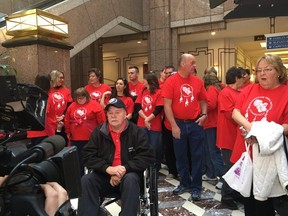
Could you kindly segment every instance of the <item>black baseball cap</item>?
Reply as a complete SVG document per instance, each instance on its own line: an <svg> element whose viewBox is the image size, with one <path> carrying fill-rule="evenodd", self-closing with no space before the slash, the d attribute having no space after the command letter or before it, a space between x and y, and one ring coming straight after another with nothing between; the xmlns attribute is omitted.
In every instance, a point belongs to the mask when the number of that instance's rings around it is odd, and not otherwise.
<svg viewBox="0 0 288 216"><path fill-rule="evenodd" d="M113 106L119 108L124 108L126 111L126 107L122 100L117 98L112 98L112 100L111 98L105 108L106 112L108 110L110 106Z"/></svg>

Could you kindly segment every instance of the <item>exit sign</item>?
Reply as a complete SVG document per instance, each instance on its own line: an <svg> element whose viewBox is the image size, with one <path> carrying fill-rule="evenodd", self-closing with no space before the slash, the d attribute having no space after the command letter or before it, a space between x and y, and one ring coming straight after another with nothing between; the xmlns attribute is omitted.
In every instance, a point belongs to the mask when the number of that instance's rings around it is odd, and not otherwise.
<svg viewBox="0 0 288 216"><path fill-rule="evenodd" d="M266 49L268 50L279 49L288 48L288 32L283 32L285 33L266 34Z"/></svg>

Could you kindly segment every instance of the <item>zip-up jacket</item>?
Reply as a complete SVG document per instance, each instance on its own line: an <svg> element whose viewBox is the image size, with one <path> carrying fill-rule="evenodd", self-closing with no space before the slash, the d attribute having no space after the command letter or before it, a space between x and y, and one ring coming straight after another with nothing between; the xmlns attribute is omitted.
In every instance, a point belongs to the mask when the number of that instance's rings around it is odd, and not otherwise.
<svg viewBox="0 0 288 216"><path fill-rule="evenodd" d="M122 166L126 167L126 173L131 172L135 172L140 173L153 164L155 160L153 154L153 152L148 141L147 136L143 130L143 129L132 123L126 120L126 128L122 131L120 136L121 148L121 160ZM115 147L114 143L108 128L108 123L107 121L96 128L93 132L87 144L84 148L83 153L83 157L84 165L90 170L94 170L95 172L99 172L106 173L107 168L112 165L114 159Z"/></svg>

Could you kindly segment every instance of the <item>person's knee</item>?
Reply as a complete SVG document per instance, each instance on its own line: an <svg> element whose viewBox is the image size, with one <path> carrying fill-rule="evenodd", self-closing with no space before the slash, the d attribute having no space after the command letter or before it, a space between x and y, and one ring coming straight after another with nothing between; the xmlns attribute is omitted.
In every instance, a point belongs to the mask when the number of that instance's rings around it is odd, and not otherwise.
<svg viewBox="0 0 288 216"><path fill-rule="evenodd" d="M123 182L125 182L127 184L139 184L140 180L139 175L135 173L127 173L123 178Z"/></svg>

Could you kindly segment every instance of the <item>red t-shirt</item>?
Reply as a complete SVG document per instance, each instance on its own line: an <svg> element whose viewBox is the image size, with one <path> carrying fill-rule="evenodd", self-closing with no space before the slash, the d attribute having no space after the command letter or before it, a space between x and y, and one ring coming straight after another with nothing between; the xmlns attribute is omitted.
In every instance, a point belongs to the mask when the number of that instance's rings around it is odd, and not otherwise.
<svg viewBox="0 0 288 216"><path fill-rule="evenodd" d="M124 103L126 107L127 114L132 114L134 110L134 103L132 98L131 97L121 96L117 96L117 98L121 99Z"/></svg>
<svg viewBox="0 0 288 216"><path fill-rule="evenodd" d="M217 127L218 111L218 96L220 92L220 88L219 90L216 86L210 86L206 89L207 93L207 99L208 111L207 113L208 115L205 121L204 126L205 129L210 128L215 128Z"/></svg>
<svg viewBox="0 0 288 216"><path fill-rule="evenodd" d="M132 97L137 97L142 91L144 87L143 83L138 81L134 86L132 83L133 82L128 82L129 90Z"/></svg>
<svg viewBox="0 0 288 216"><path fill-rule="evenodd" d="M56 116L62 116L67 108L67 106L68 102L72 102L73 100L69 89L65 87L61 87L59 88L51 88L48 94L48 99L46 111L46 117L45 130L48 136L52 136L56 134L55 133L57 127Z"/></svg>
<svg viewBox="0 0 288 216"><path fill-rule="evenodd" d="M101 95L107 91L112 91L111 87L106 84L101 84L100 86L96 87L92 84L89 84L84 87L90 95L90 96L92 100L96 100L99 104L100 102L102 97L103 96ZM108 95L105 99L105 104L107 104L109 100L109 96Z"/></svg>
<svg viewBox="0 0 288 216"><path fill-rule="evenodd" d="M256 121L260 121L265 119L269 122L273 121L279 124L288 124L288 85L281 85L275 89L269 90L263 89L259 84L255 84L246 87L244 91L240 94L239 98L235 106L235 108L240 110L241 114L250 122ZM240 132L239 125L237 131L237 137L235 145L232 154L231 158L231 162L235 163L240 157L245 150L244 138L242 136Z"/></svg>
<svg viewBox="0 0 288 216"><path fill-rule="evenodd" d="M203 81L199 78L191 74L190 74L188 78L184 78L179 75L179 73L177 73L166 80L164 85L162 89L162 94L164 98L172 99L172 107L173 113L175 118L182 119L196 119L200 112L201 111L199 102L207 99L207 96ZM171 129L168 124L164 122L166 127L169 129ZM165 122L169 120L165 118Z"/></svg>
<svg viewBox="0 0 288 216"><path fill-rule="evenodd" d="M165 104L164 103L160 89L157 89L154 94L151 94L149 90L145 89L147 90L145 90L139 94L135 102L141 104L141 108L143 112L147 117L155 111L155 107L158 106L162 106ZM162 116L160 112L155 118L150 121L151 123L151 130L154 131L158 131L158 132L162 131L161 124L162 120ZM144 122L144 118L142 118L139 114L137 125L142 127L146 127Z"/></svg>
<svg viewBox="0 0 288 216"><path fill-rule="evenodd" d="M82 105L75 102L72 103L68 108L64 119L65 127L65 131L66 133L71 135L70 139L73 140L89 140L91 134L95 127L101 124L106 121L106 116L104 111L101 105L95 101L91 100L87 103Z"/></svg>
<svg viewBox="0 0 288 216"><path fill-rule="evenodd" d="M232 118L232 112L235 107L235 104L240 93L238 90L233 89L229 86L227 86L219 93L218 100L218 116L217 127L216 144L218 148L233 150L234 145L235 143L237 131L237 124Z"/></svg>

